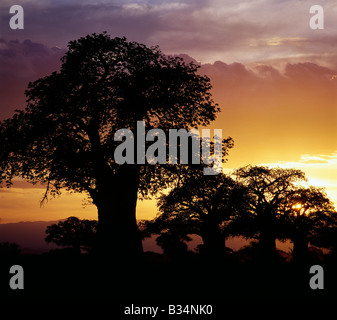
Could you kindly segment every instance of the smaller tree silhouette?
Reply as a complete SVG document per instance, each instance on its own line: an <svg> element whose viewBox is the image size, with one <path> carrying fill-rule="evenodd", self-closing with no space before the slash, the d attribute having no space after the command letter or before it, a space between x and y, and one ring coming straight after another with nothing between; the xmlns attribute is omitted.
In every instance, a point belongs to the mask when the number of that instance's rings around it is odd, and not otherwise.
<svg viewBox="0 0 337 320"><path fill-rule="evenodd" d="M46 243L54 242L57 246L71 247L75 252L79 253L82 251L80 250L89 251L94 244L94 240L97 229L97 220L91 220L81 219L72 216L68 218L64 221L60 221L59 223L48 226L46 230L47 235L45 239Z"/></svg>
<svg viewBox="0 0 337 320"><path fill-rule="evenodd" d="M297 190L290 196L285 213L289 223L290 238L293 242L293 257L295 262L302 262L306 261L308 254L308 248L309 242L320 246L319 240L322 234L326 234L337 227L337 214L331 201L327 196L323 188L312 187L306 188L301 188Z"/></svg>
<svg viewBox="0 0 337 320"><path fill-rule="evenodd" d="M169 232L175 235L176 240L178 235L182 239L189 234L197 234L203 239L203 252L211 257L217 258L222 256L226 251L225 240L228 235L228 226L232 218L240 209L243 202L243 194L244 190L241 186L228 176L221 174L214 176L204 176L201 171L192 168L182 179L181 183L167 194L163 194L159 199L158 206L160 213L153 221L146 223L147 230L151 233L163 234Z"/></svg>
<svg viewBox="0 0 337 320"><path fill-rule="evenodd" d="M284 211L285 206L289 203L289 196L293 194L298 188L299 183L306 181L304 172L294 169L270 168L263 166L253 166L249 165L235 171L236 181L242 183L246 188L247 201L245 210L243 210L232 226L236 225L237 233L248 238L257 238L259 241L260 252L263 259L272 260L276 257L276 239L286 239L286 225Z"/></svg>

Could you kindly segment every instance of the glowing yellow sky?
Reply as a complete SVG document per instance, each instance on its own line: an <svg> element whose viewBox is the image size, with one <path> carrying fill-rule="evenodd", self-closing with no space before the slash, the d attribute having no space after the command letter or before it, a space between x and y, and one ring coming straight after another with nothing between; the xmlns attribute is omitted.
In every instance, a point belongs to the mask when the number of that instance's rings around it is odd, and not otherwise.
<svg viewBox="0 0 337 320"><path fill-rule="evenodd" d="M53 221L66 218L70 216L76 216L85 219L97 219L97 211L94 205L83 206L85 198L82 194L71 193L64 191L61 196L51 200L43 206L40 206L40 201L44 193L44 189L40 188L19 187L19 188L14 187L10 189L0 189L0 206L1 210L0 219L0 223L7 223L23 221ZM152 218L156 212L155 202L151 201L138 201L137 216L140 219Z"/></svg>

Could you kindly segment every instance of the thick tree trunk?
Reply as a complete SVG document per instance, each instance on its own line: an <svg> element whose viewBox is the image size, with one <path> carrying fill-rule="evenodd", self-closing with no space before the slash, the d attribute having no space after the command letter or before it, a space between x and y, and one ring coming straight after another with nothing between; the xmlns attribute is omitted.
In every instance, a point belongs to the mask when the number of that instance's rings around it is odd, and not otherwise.
<svg viewBox="0 0 337 320"><path fill-rule="evenodd" d="M275 225L276 223L273 212L272 210L265 206L262 211L259 215L261 220L260 221L260 229L259 242L261 259L264 261L273 261L276 256L276 246Z"/></svg>
<svg viewBox="0 0 337 320"><path fill-rule="evenodd" d="M307 261L308 253L308 241L307 237L305 233L300 232L294 237L293 242L293 258L295 263L304 263Z"/></svg>
<svg viewBox="0 0 337 320"><path fill-rule="evenodd" d="M136 208L139 183L139 167L136 165L121 165L119 169L118 174L114 175L112 180L105 179L104 183L101 182L99 186L100 190L97 196L96 204L98 209L98 224L95 251L102 257L108 257L120 262L138 259L141 257L143 250L140 232L137 225L136 216Z"/></svg>
<svg viewBox="0 0 337 320"><path fill-rule="evenodd" d="M272 260L275 258L276 252L276 240L274 235L272 231L268 230L264 229L266 230L261 230L259 238L259 243L261 258L264 260Z"/></svg>
<svg viewBox="0 0 337 320"><path fill-rule="evenodd" d="M205 221L203 225L202 232L202 234L201 234L204 246L204 250L207 255L214 258L219 258L224 256L225 252L225 238L221 232L219 225L219 224L214 221L209 220L211 221Z"/></svg>

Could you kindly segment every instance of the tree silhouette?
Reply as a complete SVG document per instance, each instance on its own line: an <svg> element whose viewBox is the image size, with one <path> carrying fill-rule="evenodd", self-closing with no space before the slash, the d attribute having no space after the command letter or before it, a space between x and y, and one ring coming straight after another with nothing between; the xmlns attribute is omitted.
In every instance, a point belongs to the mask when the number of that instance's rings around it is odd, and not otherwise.
<svg viewBox="0 0 337 320"><path fill-rule="evenodd" d="M228 235L227 226L240 209L243 203L244 195L244 190L241 186L228 176L221 174L214 176L204 176L199 170L191 170L188 174L184 176L182 183L167 194L163 194L159 199L158 204L160 214L152 221L147 224L147 229L154 233L172 232L173 231L181 235L196 234L202 237L203 243L203 252L212 257L221 257L225 252L225 240Z"/></svg>
<svg viewBox="0 0 337 320"><path fill-rule="evenodd" d="M62 59L61 70L29 84L26 94L27 104L25 110L16 111L13 117L0 123L0 142L2 146L0 156L0 181L10 186L13 177L18 176L32 183L42 183L47 187L44 199L59 194L62 188L74 191L87 193L98 210L97 251L104 254L108 251L119 257L138 257L142 252L142 243L135 216L137 199L154 195L161 189L166 188L179 177L180 169L179 165L121 164L115 163L114 152L119 143L114 140L114 135L117 130L123 128L129 129L134 133L135 141L141 141L142 135L136 132L137 121L144 121L146 130L158 127L164 130L171 128L184 128L188 130L195 127L208 125L214 119L219 109L212 99L210 91L211 87L209 78L197 73L198 66L192 63L185 64L181 58L165 56L157 47L150 48L135 42L127 42L125 38L110 38L107 33L90 35L68 43L68 51Z"/></svg>
<svg viewBox="0 0 337 320"><path fill-rule="evenodd" d="M276 238L283 239L287 236L287 226L284 213L285 206L289 204L289 198L299 187L299 183L306 181L305 175L302 171L294 169L270 168L262 166L246 166L235 171L236 180L241 183L246 187L248 197L246 202L247 206L235 222L237 233L249 237L258 238L261 254L266 259L275 257L276 252Z"/></svg>
<svg viewBox="0 0 337 320"><path fill-rule="evenodd" d="M289 226L290 238L293 242L293 257L296 262L305 262L308 255L308 246L309 242L315 243L316 241L318 244L322 234L324 234L337 227L337 214L333 205L322 188L314 187L310 187L308 188L300 188L292 193L288 198L288 202L285 208L285 214L290 225Z"/></svg>
<svg viewBox="0 0 337 320"><path fill-rule="evenodd" d="M46 231L47 237L46 235L45 241L48 243L54 242L58 246L70 247L76 252L80 254L81 250L89 251L93 247L95 235L97 230L97 220L87 220L85 219L81 220L76 217L68 217L65 221L61 221L57 224L53 224L47 227Z"/></svg>

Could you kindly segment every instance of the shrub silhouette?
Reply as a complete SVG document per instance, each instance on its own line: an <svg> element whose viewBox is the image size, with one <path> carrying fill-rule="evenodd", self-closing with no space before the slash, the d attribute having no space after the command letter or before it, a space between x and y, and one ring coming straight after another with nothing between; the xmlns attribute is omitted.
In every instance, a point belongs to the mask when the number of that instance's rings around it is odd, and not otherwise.
<svg viewBox="0 0 337 320"><path fill-rule="evenodd" d="M46 232L47 235L45 239L46 243L54 242L56 245L66 247L71 247L75 252L80 253L82 249L87 252L91 249L94 243L94 240L97 229L97 220L87 220L85 219L81 220L76 217L68 217L65 221L61 221L57 224L53 224L47 227Z"/></svg>

